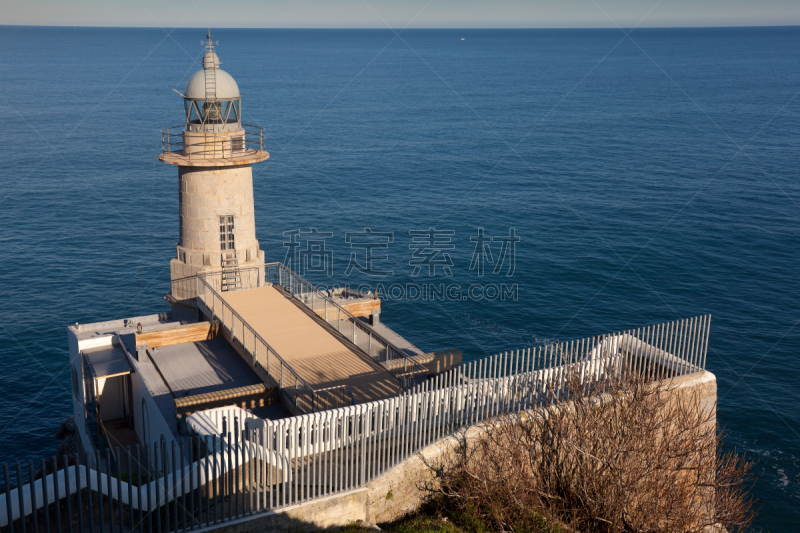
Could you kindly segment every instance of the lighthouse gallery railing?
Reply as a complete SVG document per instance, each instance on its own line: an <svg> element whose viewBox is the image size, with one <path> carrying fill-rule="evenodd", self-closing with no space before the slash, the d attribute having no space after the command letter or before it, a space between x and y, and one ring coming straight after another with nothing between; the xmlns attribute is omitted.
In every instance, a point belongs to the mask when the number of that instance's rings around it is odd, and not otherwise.
<svg viewBox="0 0 800 533"><path fill-rule="evenodd" d="M233 133L221 132L187 132L184 126L175 126L167 128L161 130L162 142L162 153L173 153L190 158L207 159L229 159L240 158L263 150L263 128L254 125L242 124L242 131Z"/></svg>

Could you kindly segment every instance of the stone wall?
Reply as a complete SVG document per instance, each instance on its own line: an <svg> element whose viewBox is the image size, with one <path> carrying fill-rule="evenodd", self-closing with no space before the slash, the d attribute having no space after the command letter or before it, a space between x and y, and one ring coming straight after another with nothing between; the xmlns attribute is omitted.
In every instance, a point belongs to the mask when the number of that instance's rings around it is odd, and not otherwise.
<svg viewBox="0 0 800 533"><path fill-rule="evenodd" d="M235 252L240 264L258 262L260 253L255 227L253 189L251 164L231 167L201 167L179 166L179 240L176 259L188 267L183 269L173 266L176 275L190 275L203 267L220 267L220 216L234 215Z"/></svg>
<svg viewBox="0 0 800 533"><path fill-rule="evenodd" d="M391 522L415 510L424 502L427 495L424 487L434 476L426 464L435 464L453 452L458 441L453 437L447 437L428 446L367 484L366 520L373 523ZM468 440L479 438L481 431L478 426L468 429L466 435Z"/></svg>

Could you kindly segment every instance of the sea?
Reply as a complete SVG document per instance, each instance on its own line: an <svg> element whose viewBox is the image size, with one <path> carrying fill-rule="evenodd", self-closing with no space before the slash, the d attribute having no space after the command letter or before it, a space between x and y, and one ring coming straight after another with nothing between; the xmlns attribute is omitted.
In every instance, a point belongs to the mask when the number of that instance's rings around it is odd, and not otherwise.
<svg viewBox="0 0 800 533"><path fill-rule="evenodd" d="M341 30L211 29L222 65L241 88L243 122L261 129L269 160L253 166L257 235L267 261L288 262L316 285L370 288L383 296L381 320L424 351L461 348L465 359L711 313L707 368L717 376L720 426L726 433L726 445L756 462L757 527L769 531L800 531L800 27L764 28L489 30ZM73 414L66 326L168 311L169 266L178 238L178 168L160 163L161 129L184 124L181 92L199 66L206 29L150 29L0 26L0 464L54 455L60 420Z"/></svg>

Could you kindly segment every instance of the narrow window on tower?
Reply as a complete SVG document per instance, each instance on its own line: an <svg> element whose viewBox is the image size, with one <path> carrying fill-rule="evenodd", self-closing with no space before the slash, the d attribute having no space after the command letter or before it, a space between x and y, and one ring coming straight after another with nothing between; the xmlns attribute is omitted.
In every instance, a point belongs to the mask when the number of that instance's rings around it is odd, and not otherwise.
<svg viewBox="0 0 800 533"><path fill-rule="evenodd" d="M219 217L220 225L220 247L221 251L231 250L235 250L234 231L234 215L225 215Z"/></svg>

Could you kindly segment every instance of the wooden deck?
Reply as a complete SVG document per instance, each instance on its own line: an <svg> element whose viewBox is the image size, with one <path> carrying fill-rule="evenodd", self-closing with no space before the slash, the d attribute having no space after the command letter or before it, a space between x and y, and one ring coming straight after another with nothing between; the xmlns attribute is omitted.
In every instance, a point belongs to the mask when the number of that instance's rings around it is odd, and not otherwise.
<svg viewBox="0 0 800 533"><path fill-rule="evenodd" d="M401 392L396 379L380 365L372 361L366 354L360 353L335 333L316 320L294 302L288 299L273 286L222 293L224 300L271 345L284 360L315 390L341 385L350 385L357 404L395 396Z"/></svg>

